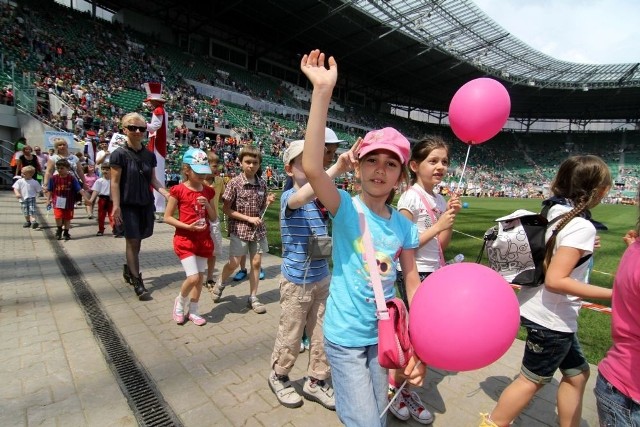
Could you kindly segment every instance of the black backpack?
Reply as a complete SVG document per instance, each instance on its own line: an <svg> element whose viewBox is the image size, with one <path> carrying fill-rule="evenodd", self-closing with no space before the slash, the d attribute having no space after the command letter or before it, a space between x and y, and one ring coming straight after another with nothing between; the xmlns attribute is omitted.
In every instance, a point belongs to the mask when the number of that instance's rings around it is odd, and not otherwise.
<svg viewBox="0 0 640 427"><path fill-rule="evenodd" d="M517 210L509 215L496 219L497 225L488 229L484 236L484 241L477 262L481 262L484 252L486 251L490 267L504 277L508 283L530 287L537 287L544 283L544 275L543 266L546 250L545 236L547 228L561 219L564 215L559 216L550 221L546 220L550 206L545 206L540 213L536 213L522 209ZM592 256L589 254L579 260L576 267L587 261Z"/></svg>

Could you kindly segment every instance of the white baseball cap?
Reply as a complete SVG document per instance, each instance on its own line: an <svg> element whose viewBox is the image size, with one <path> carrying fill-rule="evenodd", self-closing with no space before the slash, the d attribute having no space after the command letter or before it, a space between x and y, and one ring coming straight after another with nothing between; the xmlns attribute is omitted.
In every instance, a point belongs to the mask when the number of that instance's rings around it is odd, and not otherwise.
<svg viewBox="0 0 640 427"><path fill-rule="evenodd" d="M343 142L345 142L345 140L338 139L337 135L334 131L327 127L325 129L325 144L337 144Z"/></svg>
<svg viewBox="0 0 640 427"><path fill-rule="evenodd" d="M283 157L283 161L284 165L287 165L293 160L301 154L302 154L304 146L304 140L295 140L297 141L292 141L284 152Z"/></svg>

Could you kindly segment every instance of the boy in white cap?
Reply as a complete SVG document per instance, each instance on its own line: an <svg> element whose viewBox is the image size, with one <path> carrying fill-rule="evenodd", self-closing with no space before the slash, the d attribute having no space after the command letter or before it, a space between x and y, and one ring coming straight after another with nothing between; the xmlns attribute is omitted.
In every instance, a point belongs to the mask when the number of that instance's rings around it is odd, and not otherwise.
<svg viewBox="0 0 640 427"><path fill-rule="evenodd" d="M299 407L303 404L302 397L296 392L288 376L298 356L301 339L305 327L311 338L309 364L302 394L306 399L315 401L329 409L335 409L335 401L332 388L326 381L330 372L323 345L323 332L322 328L326 301L329 294L330 275L327 257L323 258L314 256L310 252L308 241L312 235L328 236L327 222L322 211L314 201L315 196L302 168L302 153L304 141L298 140L290 143L283 156L285 173L293 180L293 188L282 193L281 199L280 224L283 248L280 287L281 296L280 300L281 310L280 321L271 360L272 370L268 379L269 386L283 406L291 408ZM343 154L337 163L326 172L334 177L348 170L351 164L348 154L354 155L352 151Z"/></svg>

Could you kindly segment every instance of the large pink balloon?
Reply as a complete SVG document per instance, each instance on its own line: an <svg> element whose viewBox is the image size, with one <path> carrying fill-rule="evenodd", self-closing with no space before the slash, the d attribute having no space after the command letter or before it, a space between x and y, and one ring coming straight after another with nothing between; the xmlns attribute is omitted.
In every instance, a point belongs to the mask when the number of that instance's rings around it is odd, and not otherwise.
<svg viewBox="0 0 640 427"><path fill-rule="evenodd" d="M509 94L503 85L497 81L489 78L479 78L466 83L456 92L451 101L449 109L449 121L454 134L465 143L473 145L480 144L495 136L503 127L509 116L511 104Z"/></svg>
<svg viewBox="0 0 640 427"><path fill-rule="evenodd" d="M437 270L422 282L412 301L409 326L411 339L416 353L427 366L453 371L464 371L482 368L496 361L508 350L516 336L519 326L519 305L514 292L506 281L497 272L481 264L469 263L455 263Z"/></svg>

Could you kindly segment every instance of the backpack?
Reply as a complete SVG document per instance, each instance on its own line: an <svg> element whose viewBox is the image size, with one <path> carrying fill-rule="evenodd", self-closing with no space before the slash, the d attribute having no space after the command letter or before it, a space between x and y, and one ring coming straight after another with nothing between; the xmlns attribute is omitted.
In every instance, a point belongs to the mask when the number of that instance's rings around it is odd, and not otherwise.
<svg viewBox="0 0 640 427"><path fill-rule="evenodd" d="M556 222L565 215L560 215L549 222L546 217L550 207L546 205L539 214L522 209L518 209L509 215L495 219L498 224L488 229L484 236L484 241L477 262L481 261L485 248L488 257L489 267L496 271L509 283L529 287L537 287L544 283L544 275L543 266L546 250L545 236L547 228ZM587 255L579 260L576 267L587 261L592 255Z"/></svg>

